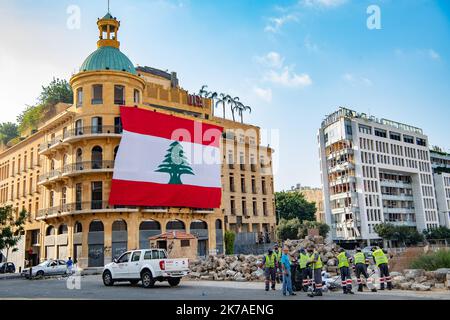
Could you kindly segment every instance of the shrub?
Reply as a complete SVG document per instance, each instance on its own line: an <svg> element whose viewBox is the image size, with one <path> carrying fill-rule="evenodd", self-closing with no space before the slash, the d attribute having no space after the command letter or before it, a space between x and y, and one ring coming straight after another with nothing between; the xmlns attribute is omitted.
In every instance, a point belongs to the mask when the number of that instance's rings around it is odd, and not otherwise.
<svg viewBox="0 0 450 320"><path fill-rule="evenodd" d="M230 255L233 254L235 254L234 253L235 233L234 233L230 231L225 231L225 253Z"/></svg>
<svg viewBox="0 0 450 320"><path fill-rule="evenodd" d="M433 271L440 268L450 268L450 251L446 250L438 250L438 251L422 255L415 259L410 265L411 268L416 269L423 269L429 271Z"/></svg>
<svg viewBox="0 0 450 320"><path fill-rule="evenodd" d="M301 225L299 230L298 235L299 238L303 238L307 236L308 234L308 229L318 229L319 233L322 237L326 238L330 230L330 227L326 223L322 223L314 221L303 221Z"/></svg>
<svg viewBox="0 0 450 320"><path fill-rule="evenodd" d="M298 234L301 223L299 219L297 218L287 220L287 219L282 218L279 223L277 227L277 235L279 240L296 239L297 239Z"/></svg>

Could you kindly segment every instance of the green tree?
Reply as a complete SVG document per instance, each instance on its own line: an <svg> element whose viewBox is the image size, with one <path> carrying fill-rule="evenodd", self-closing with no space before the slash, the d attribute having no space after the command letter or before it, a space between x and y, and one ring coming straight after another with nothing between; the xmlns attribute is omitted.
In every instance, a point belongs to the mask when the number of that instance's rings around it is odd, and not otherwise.
<svg viewBox="0 0 450 320"><path fill-rule="evenodd" d="M170 174L170 179L169 184L182 184L181 175L186 174L191 175L195 175L186 158L182 145L178 141L174 141L170 146L164 159L162 164L158 168L155 172L161 172Z"/></svg>
<svg viewBox="0 0 450 320"><path fill-rule="evenodd" d="M424 240L424 235L420 233L414 228L406 226L396 226L392 224L388 223L382 223L384 224L379 224L374 227L375 232L382 238L386 240L396 241L406 246L409 245L414 245Z"/></svg>
<svg viewBox="0 0 450 320"><path fill-rule="evenodd" d="M311 229L318 229L319 231L320 236L326 238L330 230L330 226L325 223L323 223L315 221L303 221L301 224L298 235L298 238L303 238L307 236L308 234L308 230Z"/></svg>
<svg viewBox="0 0 450 320"><path fill-rule="evenodd" d="M235 236L236 236L234 232L229 231L225 231L225 253L229 255L234 254L234 250Z"/></svg>
<svg viewBox="0 0 450 320"><path fill-rule="evenodd" d="M288 219L281 218L281 219L278 224L277 229L277 236L279 240L296 239L298 238L298 235L301 224L300 220L298 218Z"/></svg>
<svg viewBox="0 0 450 320"><path fill-rule="evenodd" d="M27 212L23 210L16 216L14 211L11 206L4 206L0 208L0 250L6 249L6 258L7 262L10 250L13 252L17 251L16 247L22 236L23 231L25 222L27 217Z"/></svg>
<svg viewBox="0 0 450 320"><path fill-rule="evenodd" d="M296 192L286 192L276 192L275 195L276 210L280 218L289 219L297 218L301 221L307 220L310 221L315 221L315 216L316 210L315 203L309 202L305 199L303 194Z"/></svg>
<svg viewBox="0 0 450 320"><path fill-rule="evenodd" d="M450 229L442 226L437 228L429 230L424 230L423 233L427 240L428 239L450 239Z"/></svg>
<svg viewBox="0 0 450 320"><path fill-rule="evenodd" d="M220 93L218 96L216 103L216 107L219 105L221 105L223 110L223 117L225 120L226 112L226 107L225 109L226 104L230 103L231 99L232 99L231 96L228 95L223 93Z"/></svg>
<svg viewBox="0 0 450 320"><path fill-rule="evenodd" d="M5 123L0 123L0 141L5 145L11 140L18 137L19 136L19 132L18 127L15 123L7 122L3 122Z"/></svg>

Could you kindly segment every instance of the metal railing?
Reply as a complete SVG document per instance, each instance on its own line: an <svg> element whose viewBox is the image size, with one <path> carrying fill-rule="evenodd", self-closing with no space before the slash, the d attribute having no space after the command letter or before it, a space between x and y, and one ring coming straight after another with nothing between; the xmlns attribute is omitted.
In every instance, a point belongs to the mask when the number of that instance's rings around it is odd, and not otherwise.
<svg viewBox="0 0 450 320"><path fill-rule="evenodd" d="M98 170L113 169L114 167L114 161L110 161L107 160L103 161L90 161L74 163L67 165L63 167L62 172L64 174L69 174L86 171Z"/></svg>

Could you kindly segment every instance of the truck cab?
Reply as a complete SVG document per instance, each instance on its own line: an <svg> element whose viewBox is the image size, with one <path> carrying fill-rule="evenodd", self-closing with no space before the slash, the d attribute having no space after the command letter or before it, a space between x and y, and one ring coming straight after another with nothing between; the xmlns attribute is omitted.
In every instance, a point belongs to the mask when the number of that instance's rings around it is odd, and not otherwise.
<svg viewBox="0 0 450 320"><path fill-rule="evenodd" d="M104 267L102 278L105 286L111 286L116 282L129 282L134 285L141 281L143 286L147 288L153 287L156 281L162 282L167 280L171 286L177 286L180 282L182 277L187 275L189 271L189 266L188 259L168 259L167 252L162 249L143 249L141 250L134 250L125 252L118 258Z"/></svg>

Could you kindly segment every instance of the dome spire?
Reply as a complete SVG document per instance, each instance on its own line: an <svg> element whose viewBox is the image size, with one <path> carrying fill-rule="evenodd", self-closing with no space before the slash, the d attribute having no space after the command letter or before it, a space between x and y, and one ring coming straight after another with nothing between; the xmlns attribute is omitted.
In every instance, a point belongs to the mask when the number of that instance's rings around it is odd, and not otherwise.
<svg viewBox="0 0 450 320"><path fill-rule="evenodd" d="M120 27L120 22L116 18L111 15L110 10L110 4L108 0L108 12L103 18L99 19L97 23L99 30L100 35L97 44L99 48L107 46L111 47L120 48L120 43L117 39L117 34Z"/></svg>

